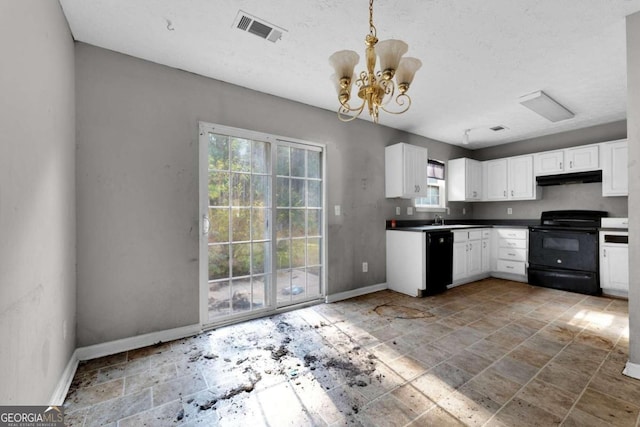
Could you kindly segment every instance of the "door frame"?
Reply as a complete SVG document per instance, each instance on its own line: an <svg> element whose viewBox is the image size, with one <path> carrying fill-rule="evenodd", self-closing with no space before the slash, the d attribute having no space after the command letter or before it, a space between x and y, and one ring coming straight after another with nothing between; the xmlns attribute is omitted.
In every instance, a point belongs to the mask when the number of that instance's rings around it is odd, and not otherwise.
<svg viewBox="0 0 640 427"><path fill-rule="evenodd" d="M275 299L272 307L221 319L219 322L210 322L208 316L208 237L208 222L208 142L204 142L202 137L207 132L212 132L254 140L264 141L271 144L272 174L272 199L271 216L272 244L273 250L277 241L275 234L275 210L276 174L273 170L275 155L275 145L279 142L294 144L298 144L320 148L322 153L321 160L322 173L321 178L323 184L322 199L322 235L323 243L321 253L322 261L321 278L323 286L319 297L325 301L327 293L328 262L327 221L327 183L326 179L327 149L326 144L318 143L217 124L203 121L198 121L198 240L199 249L198 266L199 270L198 281L199 309L200 327L209 328L243 321L264 316L266 314L272 314L315 303L316 299L306 300L279 308ZM276 275L276 257L272 256L271 274ZM276 281L271 287L277 287Z"/></svg>

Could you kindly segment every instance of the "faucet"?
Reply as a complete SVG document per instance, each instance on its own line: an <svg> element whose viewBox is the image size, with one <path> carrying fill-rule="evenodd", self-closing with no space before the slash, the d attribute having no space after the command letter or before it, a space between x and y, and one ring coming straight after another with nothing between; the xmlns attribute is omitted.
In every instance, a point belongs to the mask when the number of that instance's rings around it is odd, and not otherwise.
<svg viewBox="0 0 640 427"><path fill-rule="evenodd" d="M436 214L434 220L434 224L437 225L444 225L444 220L441 215Z"/></svg>

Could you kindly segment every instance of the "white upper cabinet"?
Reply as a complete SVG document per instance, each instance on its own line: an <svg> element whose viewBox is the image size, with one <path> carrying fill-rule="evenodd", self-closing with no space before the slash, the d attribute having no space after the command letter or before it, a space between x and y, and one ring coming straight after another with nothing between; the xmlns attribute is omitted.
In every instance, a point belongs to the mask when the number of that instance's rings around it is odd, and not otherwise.
<svg viewBox="0 0 640 427"><path fill-rule="evenodd" d="M486 186L486 200L508 200L508 162L506 158L504 159L497 159L483 162L483 166L485 170Z"/></svg>
<svg viewBox="0 0 640 427"><path fill-rule="evenodd" d="M534 154L534 166L535 176L552 175L557 174L596 170L600 168L599 155L599 144L594 144L590 145L580 146L561 150L557 150L538 153Z"/></svg>
<svg viewBox="0 0 640 427"><path fill-rule="evenodd" d="M562 173L564 172L564 150L557 150L555 151L551 151L534 154L534 164L535 176L550 175Z"/></svg>
<svg viewBox="0 0 640 427"><path fill-rule="evenodd" d="M399 143L385 148L385 194L387 198L415 198L427 196L427 174L428 154L426 148L416 146L404 143Z"/></svg>
<svg viewBox="0 0 640 427"><path fill-rule="evenodd" d="M567 148L566 152L567 154L567 164L565 168L567 172L571 172L590 171L600 169L600 144L595 144L593 145L586 145L581 147Z"/></svg>
<svg viewBox="0 0 640 427"><path fill-rule="evenodd" d="M601 144L602 168L602 194L604 197L613 196L628 196L628 145L627 140L619 140Z"/></svg>
<svg viewBox="0 0 640 427"><path fill-rule="evenodd" d="M536 199L536 187L533 172L533 155L520 156L488 161L484 162L484 172L486 179L486 200L492 201L499 200L531 200Z"/></svg>
<svg viewBox="0 0 640 427"><path fill-rule="evenodd" d="M514 157L508 159L509 171L508 185L509 187L509 200L530 200L536 198L536 186L533 171L533 156L529 155Z"/></svg>
<svg viewBox="0 0 640 427"><path fill-rule="evenodd" d="M449 160L447 166L447 175L448 201L478 201L482 200L482 163L476 160L465 158L458 158L460 159Z"/></svg>

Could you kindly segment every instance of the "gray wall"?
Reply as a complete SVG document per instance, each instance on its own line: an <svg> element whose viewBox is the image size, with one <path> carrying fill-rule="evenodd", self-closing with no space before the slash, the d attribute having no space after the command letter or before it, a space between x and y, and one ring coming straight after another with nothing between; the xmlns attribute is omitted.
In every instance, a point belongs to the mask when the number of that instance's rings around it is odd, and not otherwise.
<svg viewBox="0 0 640 427"><path fill-rule="evenodd" d="M488 160L545 151L620 139L625 139L627 132L627 128L626 121L624 120L576 130L538 137L507 144L481 149L473 151L473 158L480 160Z"/></svg>
<svg viewBox="0 0 640 427"><path fill-rule="evenodd" d="M76 44L77 119L78 275L78 345L83 346L198 322L198 250L197 125L199 120L327 144L328 232L328 293L333 294L386 281L384 220L393 217L395 205L406 207L408 202L384 199L384 146L400 141L429 147L431 157L444 160L469 154L466 150L359 120L347 124L339 122L335 113L300 104L83 44ZM333 215L333 205L342 205L342 216ZM369 273L360 272L363 260L369 263ZM411 218L430 217L425 214Z"/></svg>
<svg viewBox="0 0 640 427"><path fill-rule="evenodd" d="M629 249L630 269L629 273L630 283L629 297L630 361L640 366L640 265L637 261L640 257L640 210L640 12L627 17L627 49L628 103L627 117L628 121L629 155L629 223Z"/></svg>
<svg viewBox="0 0 640 427"><path fill-rule="evenodd" d="M47 404L75 348L75 161L74 80L73 42L59 4L55 1L22 0L0 2L0 51L2 55L0 70L0 361L0 404Z"/></svg>
<svg viewBox="0 0 640 427"><path fill-rule="evenodd" d="M575 184L538 188L542 196L540 200L530 201L498 202L489 202L475 203L473 209L474 219L538 219L541 212L548 210L575 209L601 210L606 211L613 217L626 217L628 213L627 197L601 197L601 183L591 183L589 184ZM500 146L487 148L473 151L472 157L479 160L486 160L539 152L626 138L626 120L612 123L517 142ZM508 216L506 208L512 208L512 214Z"/></svg>
<svg viewBox="0 0 640 427"><path fill-rule="evenodd" d="M588 183L586 184L573 184L556 186L538 187L537 191L542 191L540 200L504 202L485 202L475 203L473 210L473 219L539 219L541 212L549 210L575 209L600 210L608 212L610 217L628 217L627 197L601 197L602 183ZM507 214L507 207L512 209L512 215Z"/></svg>

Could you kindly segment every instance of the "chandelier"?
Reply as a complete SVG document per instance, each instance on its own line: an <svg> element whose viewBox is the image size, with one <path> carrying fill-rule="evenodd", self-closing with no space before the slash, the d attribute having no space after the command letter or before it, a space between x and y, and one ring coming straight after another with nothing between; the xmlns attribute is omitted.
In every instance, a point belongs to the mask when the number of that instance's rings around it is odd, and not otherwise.
<svg viewBox="0 0 640 427"><path fill-rule="evenodd" d="M359 116L366 106L374 122L378 122L379 109L392 114L401 114L407 111L411 105L411 100L407 92L416 72L422 65L421 61L415 58L402 56L408 51L408 45L404 41L391 39L378 42L376 35L376 29L373 23L373 0L369 1L369 33L365 38L366 49L365 53L367 70L361 72L357 77L354 73L354 69L359 60L359 56L356 52L348 50L339 51L330 56L329 61L336 71L331 77L336 87L340 104L338 111L338 117L341 121L346 122L353 120ZM360 106L352 107L350 103L352 86L354 82L357 87L357 95L362 100ZM376 55L379 59L379 71L375 71L376 61ZM388 104L392 99L395 104ZM396 89L398 93L395 97Z"/></svg>

